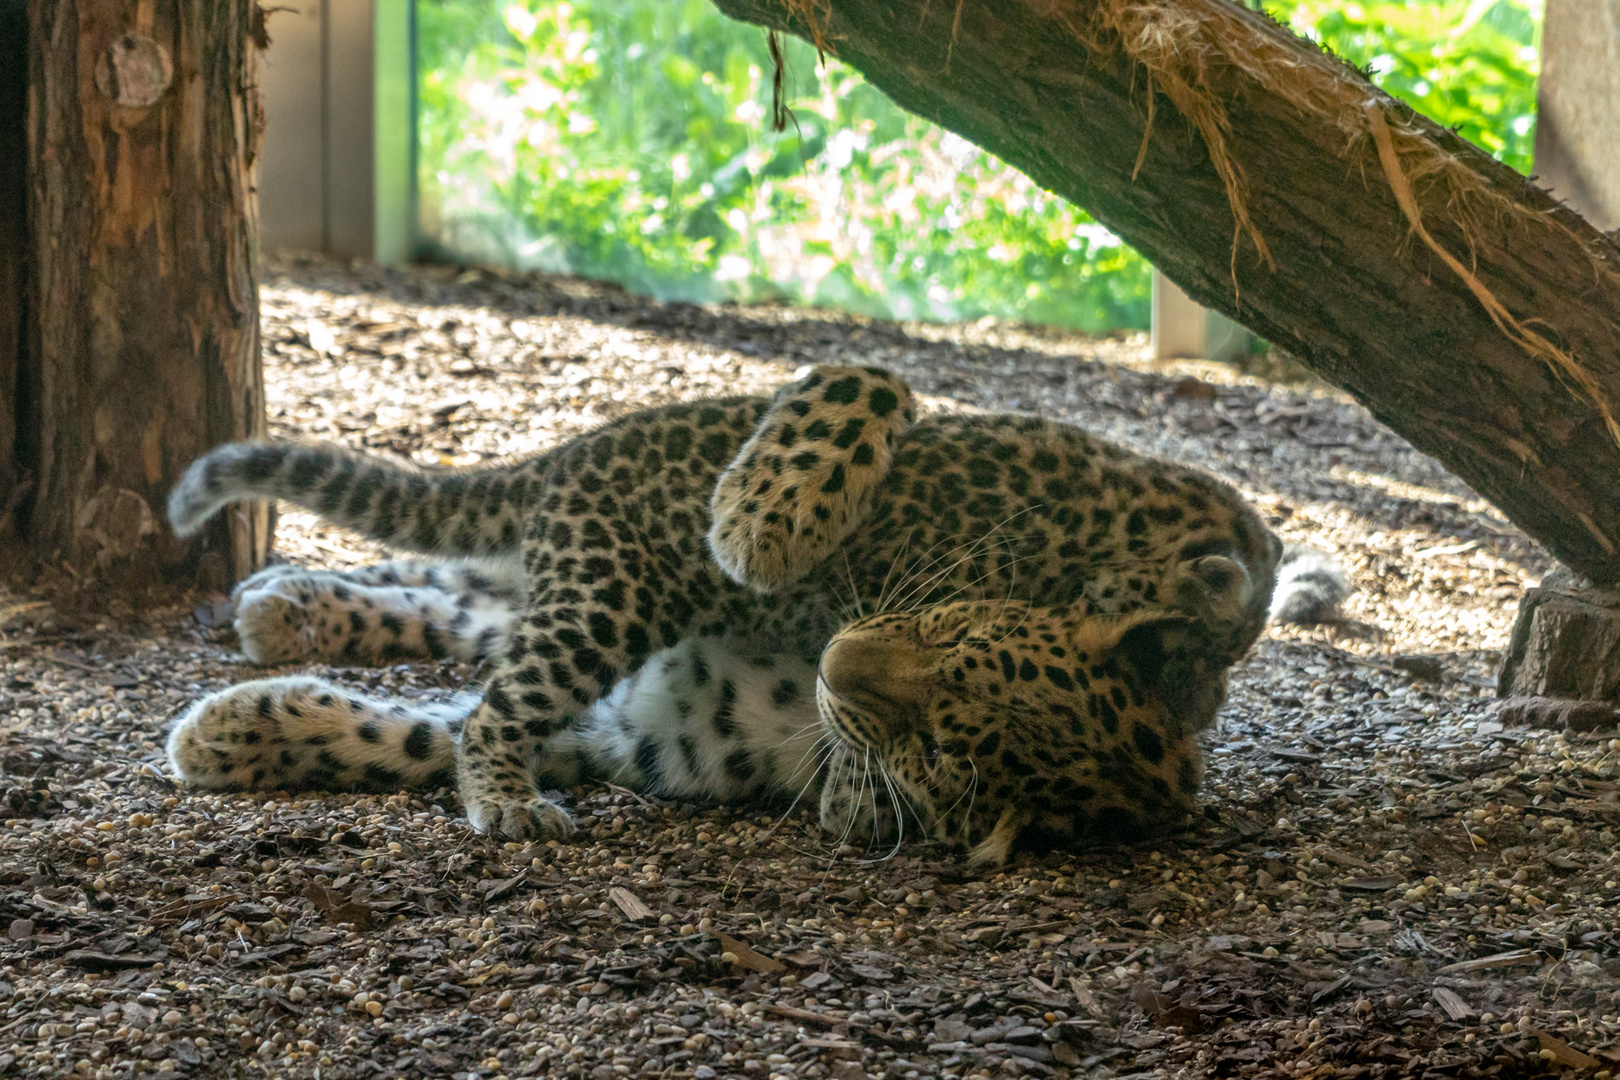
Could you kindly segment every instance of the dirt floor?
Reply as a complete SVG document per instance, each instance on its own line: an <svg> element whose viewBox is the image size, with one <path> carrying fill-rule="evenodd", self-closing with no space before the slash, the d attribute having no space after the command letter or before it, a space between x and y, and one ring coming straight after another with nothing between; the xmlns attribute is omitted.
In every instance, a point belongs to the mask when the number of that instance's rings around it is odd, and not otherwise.
<svg viewBox="0 0 1620 1080"><path fill-rule="evenodd" d="M810 360L896 367L936 408L1037 411L1215 471L1243 488L1283 536L1337 553L1356 583L1343 625L1269 632L1238 671L1222 728L1210 736L1205 820L1185 836L1147 848L1031 858L982 878L930 849L832 851L807 815L670 804L605 787L571 794L584 833L572 844L504 845L469 833L453 794L194 796L165 778L163 729L198 694L259 674L239 657L219 603L82 618L19 585L0 633L0 1077L725 1077L1522 1076L1574 1067L1607 1079L1620 1065L1620 732L1569 733L1507 728L1494 715L1493 673L1521 592L1552 567L1545 555L1474 495L1339 394L1266 385L1204 366L1154 370L1139 338L1103 342L1004 325L899 326L793 309L662 305L584 281L284 262L267 268L263 298L272 429L457 464L532 450L627 411L660 402L770 387ZM279 550L297 562L349 567L379 554L361 540L287 512ZM416 664L325 673L376 692L437 695L473 676L469 669Z"/></svg>

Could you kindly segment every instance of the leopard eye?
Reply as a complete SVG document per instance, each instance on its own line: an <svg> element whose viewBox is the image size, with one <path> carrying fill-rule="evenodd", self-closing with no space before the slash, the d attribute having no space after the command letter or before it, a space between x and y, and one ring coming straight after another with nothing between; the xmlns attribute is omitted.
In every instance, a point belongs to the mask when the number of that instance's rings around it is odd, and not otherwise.
<svg viewBox="0 0 1620 1080"><path fill-rule="evenodd" d="M922 744L925 761L931 764L937 762L941 754L941 748L938 742L931 736L926 733L920 733L920 740Z"/></svg>

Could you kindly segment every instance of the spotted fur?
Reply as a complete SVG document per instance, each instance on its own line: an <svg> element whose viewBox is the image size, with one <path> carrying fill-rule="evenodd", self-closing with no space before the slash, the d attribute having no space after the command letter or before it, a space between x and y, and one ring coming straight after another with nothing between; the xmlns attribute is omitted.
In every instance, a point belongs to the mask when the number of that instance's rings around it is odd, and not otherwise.
<svg viewBox="0 0 1620 1080"><path fill-rule="evenodd" d="M737 658L712 639L691 639L662 652L586 710L578 725L549 742L536 767L538 783L547 788L567 788L588 780L605 780L667 797L756 798L782 791L818 791L823 754L814 697L815 665L788 657ZM461 694L447 702L382 702L311 677L295 676L242 683L197 701L171 730L167 750L180 775L196 786L220 789L325 787L391 790L453 781L456 745L467 718L479 704L478 694Z"/></svg>
<svg viewBox="0 0 1620 1080"><path fill-rule="evenodd" d="M373 662L418 657L480 661L503 651L514 610L521 604L521 569L512 558L462 559L452 563L391 562L347 574L276 565L244 581L235 591L236 627L242 652L256 663L268 665L317 658L340 661Z"/></svg>
<svg viewBox="0 0 1620 1080"><path fill-rule="evenodd" d="M301 684L300 693L345 702L316 712L333 730L291 722L279 730L331 740L275 771L259 702L281 723L283 694L238 686L199 703L176 730L170 753L185 779L212 786L366 785L407 757L404 739L428 722L441 770L453 751L460 796L474 828L518 839L566 835L571 819L542 793L546 785L596 775L676 796L817 798L824 826L841 836L898 837L909 824L992 863L1030 837L1071 841L1156 829L1188 810L1199 777L1195 735L1213 720L1229 667L1257 637L1270 605L1281 546L1231 488L1193 469L1143 457L1056 423L1009 416L915 416L908 390L888 372L820 367L772 398L732 398L639 412L544 454L502 467L435 473L319 446L268 444L224 447L193 465L170 504L177 530L195 530L213 509L240 498L286 498L384 540L461 559L454 580L417 564L389 564L365 578L279 570L251 578L239 591L238 627L256 659L438 655L490 659L480 701L457 720ZM782 707L751 672L789 671L796 694ZM375 743L353 734L369 722L390 735ZM789 734L816 752L788 760Z"/></svg>

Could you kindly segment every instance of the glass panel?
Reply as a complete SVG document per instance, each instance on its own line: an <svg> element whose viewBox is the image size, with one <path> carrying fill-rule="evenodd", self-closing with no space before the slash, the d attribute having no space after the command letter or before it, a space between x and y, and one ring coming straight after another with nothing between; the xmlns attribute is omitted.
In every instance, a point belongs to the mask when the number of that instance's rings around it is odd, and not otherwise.
<svg viewBox="0 0 1620 1080"><path fill-rule="evenodd" d="M1145 261L1090 218L966 141L900 110L843 64L820 66L812 48L787 40L785 96L794 116L784 132L771 132L772 68L763 31L727 19L706 0L419 0L421 228L430 254L606 278L660 297L707 301L784 299L897 318L963 319L991 316L1101 330L1148 325L1149 274Z"/></svg>

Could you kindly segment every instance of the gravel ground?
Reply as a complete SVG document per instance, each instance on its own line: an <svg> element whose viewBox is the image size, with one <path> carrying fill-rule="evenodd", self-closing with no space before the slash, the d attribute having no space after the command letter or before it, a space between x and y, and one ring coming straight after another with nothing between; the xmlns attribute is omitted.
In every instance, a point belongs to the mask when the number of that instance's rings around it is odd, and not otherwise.
<svg viewBox="0 0 1620 1080"><path fill-rule="evenodd" d="M1506 728L1494 715L1493 674L1521 591L1551 568L1546 556L1484 503L1337 393L1266 385L1202 365L1153 368L1140 338L1099 341L1009 325L901 326L795 309L663 305L580 280L290 262L268 266L263 300L272 428L459 464L534 449L626 411L671 400L767 388L813 359L896 367L936 408L1038 411L1210 469L1241 486L1283 536L1337 553L1357 586L1341 625L1269 633L1237 672L1222 728L1210 736L1205 821L1156 847L1030 858L983 878L924 846L885 854L830 849L808 816L665 803L609 787L571 793L584 832L573 844L505 845L469 834L450 790L396 795L191 795L164 777L163 727L194 696L250 676L216 603L79 618L15 582L0 623L0 980L0 1077L746 1077L1517 1076L1580 1068L1607 1080L1620 1065L1619 734ZM365 542L292 512L282 517L281 552L298 562L347 567L379 554ZM443 693L471 671L419 664L327 672L348 684L406 696Z"/></svg>

